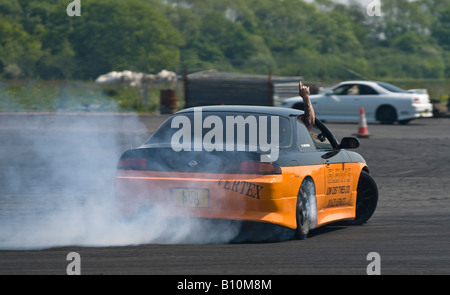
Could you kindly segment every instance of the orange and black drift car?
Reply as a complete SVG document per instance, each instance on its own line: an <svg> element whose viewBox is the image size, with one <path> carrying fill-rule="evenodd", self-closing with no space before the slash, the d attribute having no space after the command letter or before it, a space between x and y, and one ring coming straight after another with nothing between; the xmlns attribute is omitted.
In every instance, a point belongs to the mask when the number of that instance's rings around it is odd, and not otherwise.
<svg viewBox="0 0 450 295"><path fill-rule="evenodd" d="M377 206L378 196L377 185L369 174L369 170L365 160L357 153L347 150L359 147L359 140L351 137L343 138L340 144L320 120L311 128L306 128L303 119L303 111L283 108L251 106L207 106L187 109L174 114L158 128L142 146L125 151L119 160L116 176L116 195L123 215L134 216L142 209L157 206L167 217L182 217L206 219L244 221L271 224L294 230L300 239L306 238L310 230L330 223L344 220L351 224L363 224L372 216Z"/></svg>

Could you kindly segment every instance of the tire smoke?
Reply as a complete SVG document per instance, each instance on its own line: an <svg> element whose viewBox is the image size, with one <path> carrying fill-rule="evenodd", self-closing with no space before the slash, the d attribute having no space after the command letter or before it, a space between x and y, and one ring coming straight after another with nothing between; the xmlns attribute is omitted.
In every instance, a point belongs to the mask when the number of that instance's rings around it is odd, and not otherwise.
<svg viewBox="0 0 450 295"><path fill-rule="evenodd" d="M150 243L166 244L183 243L227 243L235 237L239 230L239 224L232 224L228 222L215 223L196 220L170 220L159 214L168 208L156 208L131 220L125 218L119 214L114 192L114 176L119 157L127 148L141 145L150 134L138 115L84 114L56 114L1 114L0 135L3 141L0 150L0 249L41 249L66 246L113 246L136 245Z"/></svg>

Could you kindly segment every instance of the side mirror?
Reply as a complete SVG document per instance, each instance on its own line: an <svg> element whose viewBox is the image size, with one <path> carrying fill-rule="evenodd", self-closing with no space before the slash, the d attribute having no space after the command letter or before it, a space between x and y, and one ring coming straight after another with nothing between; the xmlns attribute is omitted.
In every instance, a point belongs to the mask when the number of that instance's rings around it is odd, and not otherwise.
<svg viewBox="0 0 450 295"><path fill-rule="evenodd" d="M355 149L359 147L360 145L360 143L358 139L354 137L347 137L343 138L339 146L342 149Z"/></svg>

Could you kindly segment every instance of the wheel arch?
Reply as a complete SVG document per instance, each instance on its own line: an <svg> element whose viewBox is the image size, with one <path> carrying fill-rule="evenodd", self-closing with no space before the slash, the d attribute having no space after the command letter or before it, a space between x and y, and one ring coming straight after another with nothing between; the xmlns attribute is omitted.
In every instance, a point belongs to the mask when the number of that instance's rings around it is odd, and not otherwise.
<svg viewBox="0 0 450 295"><path fill-rule="evenodd" d="M310 217L310 229L313 229L317 227L317 200L316 187L316 183L313 177L309 175L306 175L302 180L300 184L300 186L298 190L297 198L299 198L301 189L302 189L302 186L306 185L306 188L310 190L309 193L313 193L313 195L309 195L310 197L314 197L310 200L313 201L310 203L312 207L310 212L313 213Z"/></svg>
<svg viewBox="0 0 450 295"><path fill-rule="evenodd" d="M368 166L363 166L365 167L362 167L361 171L365 171L366 173L370 174L370 172Z"/></svg>
<svg viewBox="0 0 450 295"><path fill-rule="evenodd" d="M305 182L310 181L312 182L314 190L315 193L316 191L316 182L315 182L313 177L309 175L308 175L304 177L300 183L300 185L298 191L299 193L300 191L300 190Z"/></svg>

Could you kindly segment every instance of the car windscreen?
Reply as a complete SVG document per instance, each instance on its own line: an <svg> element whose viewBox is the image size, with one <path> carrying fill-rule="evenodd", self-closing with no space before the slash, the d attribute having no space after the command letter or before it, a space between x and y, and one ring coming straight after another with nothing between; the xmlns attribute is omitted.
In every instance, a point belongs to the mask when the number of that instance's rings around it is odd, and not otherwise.
<svg viewBox="0 0 450 295"><path fill-rule="evenodd" d="M402 93L406 92L406 91L400 88L388 83L382 82L377 82L378 85L387 90L391 92L398 93Z"/></svg>
<svg viewBox="0 0 450 295"><path fill-rule="evenodd" d="M200 143L204 145L211 144L215 146L222 146L224 150L230 150L226 146L245 146L246 150L250 147L256 146L257 150L260 151L260 144L269 143L273 145L272 141L278 138L279 148L285 148L291 146L292 142L292 130L290 120L285 117L266 114L262 114L239 112L209 112L188 112L176 114L164 122L152 136L147 140L146 144L153 145L169 145L186 143L186 141L190 141L191 146Z"/></svg>

